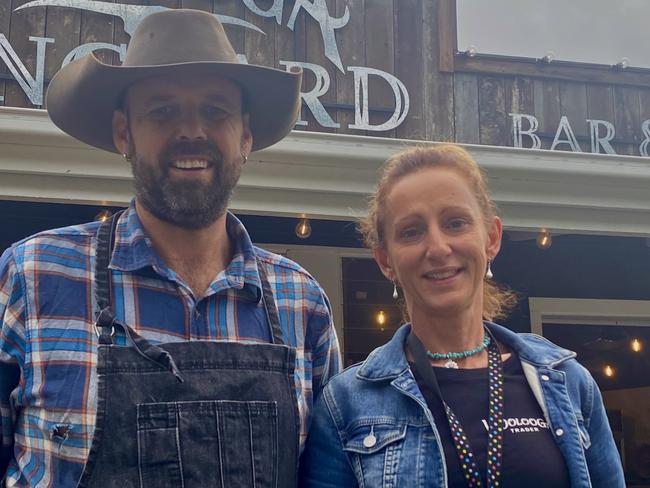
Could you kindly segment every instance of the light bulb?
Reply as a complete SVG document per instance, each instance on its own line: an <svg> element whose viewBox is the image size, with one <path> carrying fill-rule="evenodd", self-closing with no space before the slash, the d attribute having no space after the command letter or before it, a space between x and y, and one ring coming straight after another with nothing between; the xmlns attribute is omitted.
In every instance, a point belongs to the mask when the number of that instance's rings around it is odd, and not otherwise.
<svg viewBox="0 0 650 488"><path fill-rule="evenodd" d="M296 226L295 231L296 236L302 239L306 239L306 238L310 237L312 230L310 222L306 217L303 217Z"/></svg>
<svg viewBox="0 0 650 488"><path fill-rule="evenodd" d="M552 243L552 237L550 233L546 229L542 229L539 234L536 240L537 245L540 249L545 250L551 247Z"/></svg>
<svg viewBox="0 0 650 488"><path fill-rule="evenodd" d="M641 352L641 351L643 347L642 342L638 339L636 338L631 341L631 345L630 345L633 352Z"/></svg>
<svg viewBox="0 0 650 488"><path fill-rule="evenodd" d="M630 59L626 57L622 57L618 63L616 65L617 68L622 69L626 69L629 67L630 63Z"/></svg>
<svg viewBox="0 0 650 488"><path fill-rule="evenodd" d="M95 216L95 220L103 222L107 221L111 216L112 215L110 211L106 210L102 210Z"/></svg>
<svg viewBox="0 0 650 488"><path fill-rule="evenodd" d="M604 374L605 376L610 378L614 376L615 374L615 369L610 365L606 365L604 368Z"/></svg>
<svg viewBox="0 0 650 488"><path fill-rule="evenodd" d="M555 53L552 51L547 51L545 55L541 58L542 61L546 63L551 63L555 58Z"/></svg>
<svg viewBox="0 0 650 488"><path fill-rule="evenodd" d="M382 310L381 310L377 313L376 318L377 324L381 326L385 325L386 321L386 315L384 311Z"/></svg>
<svg viewBox="0 0 650 488"><path fill-rule="evenodd" d="M466 55L471 58L476 56L477 54L477 50L476 46L472 45L471 44L465 52Z"/></svg>

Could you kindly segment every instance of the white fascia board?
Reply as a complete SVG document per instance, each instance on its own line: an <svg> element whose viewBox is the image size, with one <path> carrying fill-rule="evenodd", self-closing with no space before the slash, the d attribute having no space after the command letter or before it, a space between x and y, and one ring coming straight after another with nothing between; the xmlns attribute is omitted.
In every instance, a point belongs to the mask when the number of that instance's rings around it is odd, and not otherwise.
<svg viewBox="0 0 650 488"><path fill-rule="evenodd" d="M650 236L650 160L639 157L562 152L476 145L464 145L487 172L493 195L503 217L506 228L533 231L543 227L556 232ZM379 169L387 158L405 148L423 142L373 137L295 131L273 147L251 154L233 198L231 209L245 213L298 216L303 213L315 218L354 219L364 214L366 198L374 189ZM132 196L130 166L119 156L79 143L56 128L43 110L0 107L0 199L10 199L85 204L126 205Z"/></svg>

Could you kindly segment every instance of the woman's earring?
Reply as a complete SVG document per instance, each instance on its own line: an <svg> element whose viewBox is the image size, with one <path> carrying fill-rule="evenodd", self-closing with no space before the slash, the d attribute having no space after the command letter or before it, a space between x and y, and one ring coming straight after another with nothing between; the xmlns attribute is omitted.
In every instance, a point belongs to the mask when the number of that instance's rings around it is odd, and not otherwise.
<svg viewBox="0 0 650 488"><path fill-rule="evenodd" d="M493 273L491 269L491 260L488 260L487 268L486 273L486 278L488 279L492 279L493 277Z"/></svg>
<svg viewBox="0 0 650 488"><path fill-rule="evenodd" d="M394 286L394 288L392 296L393 299L397 300L399 296L398 293L396 282L393 282Z"/></svg>

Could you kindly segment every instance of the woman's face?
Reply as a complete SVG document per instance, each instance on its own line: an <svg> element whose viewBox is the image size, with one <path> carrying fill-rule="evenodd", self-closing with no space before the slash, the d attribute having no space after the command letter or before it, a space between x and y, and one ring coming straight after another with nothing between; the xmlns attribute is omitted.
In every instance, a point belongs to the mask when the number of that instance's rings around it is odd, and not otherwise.
<svg viewBox="0 0 650 488"><path fill-rule="evenodd" d="M408 311L412 320L454 316L469 310L481 317L483 301L483 283L488 259L493 259L499 251L502 228L500 218L494 217L487 223L479 205L465 177L456 170L449 168L427 168L406 176L397 181L387 195L384 227L385 235L385 249L375 249L375 257L384 275L400 284L404 294Z"/></svg>

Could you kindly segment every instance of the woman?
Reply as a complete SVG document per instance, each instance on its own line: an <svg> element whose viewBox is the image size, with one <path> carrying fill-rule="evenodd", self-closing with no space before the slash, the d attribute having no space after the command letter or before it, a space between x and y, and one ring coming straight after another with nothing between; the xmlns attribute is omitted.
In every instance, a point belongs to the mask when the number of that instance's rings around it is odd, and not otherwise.
<svg viewBox="0 0 650 488"><path fill-rule="evenodd" d="M389 343L373 351L364 363L351 367L331 380L316 403L308 441L301 463L301 487L427 487L431 486L550 487L624 487L623 472L599 392L589 373L575 359L575 353L557 347L541 337L528 334L516 334L492 322L512 303L512 295L497 288L491 281L490 265L500 250L502 225L488 192L485 178L472 156L456 145L408 149L387 161L362 230L382 273L395 284L395 298L400 288L411 321L400 328Z"/></svg>

